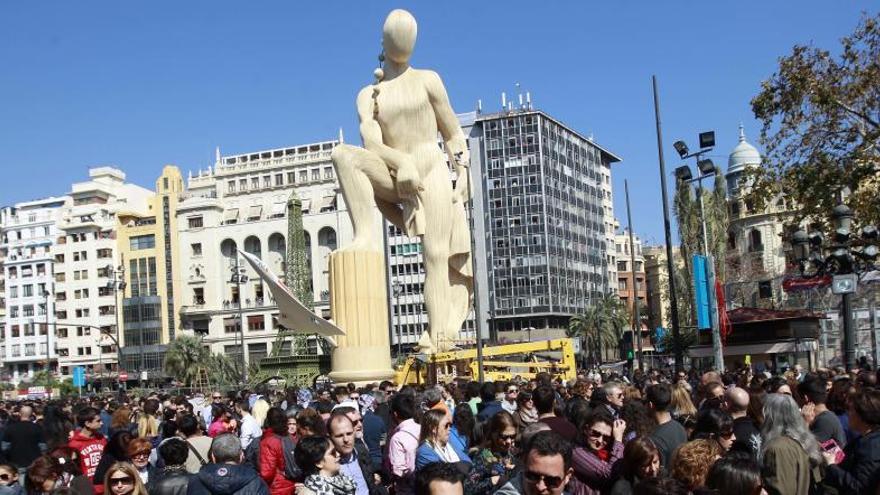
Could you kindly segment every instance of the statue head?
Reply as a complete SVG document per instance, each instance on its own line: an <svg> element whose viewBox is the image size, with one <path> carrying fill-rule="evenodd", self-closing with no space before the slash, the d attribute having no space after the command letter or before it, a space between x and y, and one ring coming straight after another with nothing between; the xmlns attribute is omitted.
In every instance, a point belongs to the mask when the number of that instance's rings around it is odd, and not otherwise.
<svg viewBox="0 0 880 495"><path fill-rule="evenodd" d="M383 38L382 43L385 56L387 59L400 64L407 63L413 51L417 34L417 24L415 19L408 11L400 9L395 9L389 13L383 27Z"/></svg>

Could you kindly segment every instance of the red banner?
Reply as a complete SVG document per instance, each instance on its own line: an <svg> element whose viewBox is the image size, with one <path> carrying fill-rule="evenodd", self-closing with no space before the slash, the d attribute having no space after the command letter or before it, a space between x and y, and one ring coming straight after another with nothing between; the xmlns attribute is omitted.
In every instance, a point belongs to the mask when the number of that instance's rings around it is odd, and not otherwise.
<svg viewBox="0 0 880 495"><path fill-rule="evenodd" d="M792 277L784 279L782 285L784 291L788 292L792 292L808 290L830 286L833 278L829 275L823 275L825 276L808 278L796 277Z"/></svg>

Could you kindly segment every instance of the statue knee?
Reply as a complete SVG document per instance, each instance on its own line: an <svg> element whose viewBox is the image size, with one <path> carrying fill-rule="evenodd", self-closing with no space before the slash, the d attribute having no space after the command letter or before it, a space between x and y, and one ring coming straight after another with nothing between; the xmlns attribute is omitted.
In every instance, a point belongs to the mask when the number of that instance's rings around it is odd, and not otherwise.
<svg viewBox="0 0 880 495"><path fill-rule="evenodd" d="M332 151L330 156L331 160L337 168L346 166L350 164L353 155L352 146L347 144L338 144Z"/></svg>

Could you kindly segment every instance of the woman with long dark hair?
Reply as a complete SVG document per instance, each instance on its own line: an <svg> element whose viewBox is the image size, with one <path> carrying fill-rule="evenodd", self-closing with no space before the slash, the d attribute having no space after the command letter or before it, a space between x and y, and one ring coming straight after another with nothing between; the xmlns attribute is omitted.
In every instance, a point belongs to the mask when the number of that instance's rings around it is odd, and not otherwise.
<svg viewBox="0 0 880 495"><path fill-rule="evenodd" d="M696 424L692 435L692 439L711 439L718 442L724 452L728 452L736 439L733 429L733 420L729 413L718 409L711 408L704 409L698 414Z"/></svg>
<svg viewBox="0 0 880 495"><path fill-rule="evenodd" d="M513 415L519 434L528 426L538 421L538 414L534 404L532 392L520 390L520 392L517 397L517 410Z"/></svg>
<svg viewBox="0 0 880 495"><path fill-rule="evenodd" d="M484 428L484 439L481 450L473 456L473 466L464 487L468 493L491 493L514 477L518 468L516 447L518 435L517 429L512 415L506 411L500 411L490 418Z"/></svg>
<svg viewBox="0 0 880 495"><path fill-rule="evenodd" d="M449 441L462 452L468 452L470 448L474 443L476 420L469 404L465 403L460 403L455 407L449 437Z"/></svg>
<svg viewBox="0 0 880 495"><path fill-rule="evenodd" d="M649 437L636 437L628 442L625 447L622 460L619 468L621 477L614 483L609 495L631 495L636 484L644 480L656 477L660 471L660 452Z"/></svg>
<svg viewBox="0 0 880 495"><path fill-rule="evenodd" d="M63 447L67 444L71 432L74 428L74 424L69 416L60 406L55 403L50 403L44 409L42 424L45 436L47 449L51 451L59 447Z"/></svg>
<svg viewBox="0 0 880 495"><path fill-rule="evenodd" d="M110 466L119 461L129 461L128 452L128 447L134 437L129 431L122 430L114 433L105 446L100 460L97 466L93 479L93 483L100 490L104 483L105 475Z"/></svg>
<svg viewBox="0 0 880 495"><path fill-rule="evenodd" d="M763 489L760 468L750 455L744 452L734 451L717 460L709 470L706 480L706 488L712 490L713 495L765 495L768 493Z"/></svg>
<svg viewBox="0 0 880 495"><path fill-rule="evenodd" d="M287 416L284 411L277 407L272 407L267 412L264 429L260 443L260 461L259 465L260 475L267 484L272 495L289 494L295 489L295 481L288 478L285 473L286 463L284 445L294 446L293 438L289 433Z"/></svg>

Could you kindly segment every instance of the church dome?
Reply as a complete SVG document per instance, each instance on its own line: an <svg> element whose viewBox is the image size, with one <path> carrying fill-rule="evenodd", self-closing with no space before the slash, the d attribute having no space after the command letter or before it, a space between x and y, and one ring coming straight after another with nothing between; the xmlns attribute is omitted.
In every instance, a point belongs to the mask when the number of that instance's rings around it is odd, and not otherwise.
<svg viewBox="0 0 880 495"><path fill-rule="evenodd" d="M747 166L759 166L761 163L761 157L759 151L752 145L746 141L743 125L739 126L739 142L732 151L729 157L727 174L743 171Z"/></svg>

